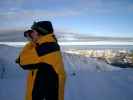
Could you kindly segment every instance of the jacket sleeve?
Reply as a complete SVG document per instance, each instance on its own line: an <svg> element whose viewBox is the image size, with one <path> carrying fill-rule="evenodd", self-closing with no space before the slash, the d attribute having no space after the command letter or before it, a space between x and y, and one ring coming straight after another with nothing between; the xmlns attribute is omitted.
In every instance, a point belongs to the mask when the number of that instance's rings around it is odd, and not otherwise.
<svg viewBox="0 0 133 100"><path fill-rule="evenodd" d="M39 66L38 66L40 62L39 61L37 53L36 55L35 45L34 47L33 43L29 42L31 43L26 44L21 51L18 58L16 59L16 63L18 63L20 67L26 70L38 69Z"/></svg>
<svg viewBox="0 0 133 100"><path fill-rule="evenodd" d="M42 57L46 59L48 58L46 56L51 53L59 50L59 47L57 43L53 42L49 42L47 43L43 43L39 45L35 46L37 47L31 46L26 46L20 56L21 56L20 58L20 62L19 64L22 68L26 70L39 69L41 66L42 68L42 64L43 62L43 66L48 66L52 66L51 63L47 62L53 60L54 58L53 56L50 56L50 60L47 60L49 61L42 59L44 60L40 60ZM51 58L53 57L53 59Z"/></svg>

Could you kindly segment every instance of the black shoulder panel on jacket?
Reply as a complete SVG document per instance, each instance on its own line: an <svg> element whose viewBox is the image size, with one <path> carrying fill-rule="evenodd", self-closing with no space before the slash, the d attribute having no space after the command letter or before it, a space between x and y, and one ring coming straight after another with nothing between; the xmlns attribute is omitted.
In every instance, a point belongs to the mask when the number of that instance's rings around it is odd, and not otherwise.
<svg viewBox="0 0 133 100"><path fill-rule="evenodd" d="M36 49L38 55L41 56L46 55L46 54L54 52L60 50L60 49L59 45L55 42L46 42L48 43L44 43L42 44L37 46Z"/></svg>
<svg viewBox="0 0 133 100"><path fill-rule="evenodd" d="M30 64L24 65L20 65L23 69L28 70L39 69L43 69L41 68L48 66L46 67L51 67L52 65L45 63L39 63L35 64Z"/></svg>
<svg viewBox="0 0 133 100"><path fill-rule="evenodd" d="M36 64L29 64L25 65L20 65L23 69L28 70L37 69L38 67L38 65Z"/></svg>

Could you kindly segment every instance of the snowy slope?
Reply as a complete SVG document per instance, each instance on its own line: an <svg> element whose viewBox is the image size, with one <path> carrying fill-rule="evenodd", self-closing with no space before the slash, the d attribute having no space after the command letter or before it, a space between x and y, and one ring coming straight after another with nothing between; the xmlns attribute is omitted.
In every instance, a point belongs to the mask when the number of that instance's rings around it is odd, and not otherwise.
<svg viewBox="0 0 133 100"><path fill-rule="evenodd" d="M77 73L83 71L93 72L106 71L121 70L120 68L114 67L105 63L105 62L92 58L88 58L80 55L71 54L67 53L63 53L63 55L64 63L67 74L70 74L74 72Z"/></svg>
<svg viewBox="0 0 133 100"><path fill-rule="evenodd" d="M133 73L132 69L122 69L111 66L101 61L95 60L97 59L88 58L81 56L72 54L64 53L63 52L63 56L65 67L65 69L67 73L67 77L65 91L65 100L132 100L133 96L133 77ZM24 100L25 91L26 79L26 71L24 71L17 65L16 65L14 61L20 49L21 48L7 46L1 45L0 48L0 100ZM75 75L72 73L76 73Z"/></svg>
<svg viewBox="0 0 133 100"><path fill-rule="evenodd" d="M6 74L2 75L5 77L3 78L9 78L20 77L21 76L22 77L25 72L26 71L24 71L21 69L19 67L15 62L16 57L17 57L20 50L19 48L12 47L10 46L0 45L0 69L5 71L3 72ZM1 70L0 73L1 72L2 72ZM0 74L1 76L1 73Z"/></svg>
<svg viewBox="0 0 133 100"><path fill-rule="evenodd" d="M26 81L26 71L22 70L15 62L16 57L20 49L19 48L9 47L11 46L0 45L0 100L24 100Z"/></svg>
<svg viewBox="0 0 133 100"><path fill-rule="evenodd" d="M133 98L133 71L131 70L121 70L119 71L101 72L89 72L89 73L85 71L80 72L74 76L68 77L66 82L65 95L65 100L132 100Z"/></svg>

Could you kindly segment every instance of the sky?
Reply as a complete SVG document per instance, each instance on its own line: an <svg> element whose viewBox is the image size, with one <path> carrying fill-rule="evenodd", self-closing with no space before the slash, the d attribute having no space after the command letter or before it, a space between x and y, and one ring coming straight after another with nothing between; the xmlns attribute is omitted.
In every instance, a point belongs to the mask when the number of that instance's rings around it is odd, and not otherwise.
<svg viewBox="0 0 133 100"><path fill-rule="evenodd" d="M0 0L0 30L21 29L28 29L32 25L34 21L50 20L52 23L56 31L67 32L76 33L91 36L100 36L121 37L133 37L133 0Z"/></svg>

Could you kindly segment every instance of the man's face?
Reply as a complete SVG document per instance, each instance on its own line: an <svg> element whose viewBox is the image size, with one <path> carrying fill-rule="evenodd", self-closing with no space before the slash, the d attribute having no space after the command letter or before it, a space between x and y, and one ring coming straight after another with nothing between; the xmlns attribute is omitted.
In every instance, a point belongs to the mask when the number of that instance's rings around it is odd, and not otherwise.
<svg viewBox="0 0 133 100"><path fill-rule="evenodd" d="M32 39L32 40L36 40L38 37L39 36L37 31L35 30L33 30L33 31L30 35Z"/></svg>
<svg viewBox="0 0 133 100"><path fill-rule="evenodd" d="M36 30L32 30L32 32L31 30L29 34L28 32L26 37L29 38L27 39L34 42L38 39L39 35L37 31Z"/></svg>

